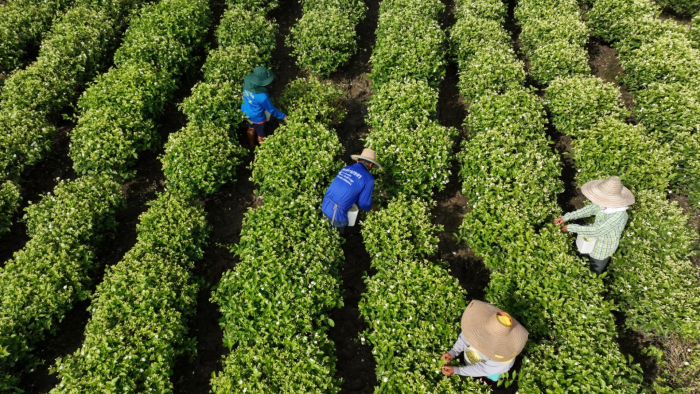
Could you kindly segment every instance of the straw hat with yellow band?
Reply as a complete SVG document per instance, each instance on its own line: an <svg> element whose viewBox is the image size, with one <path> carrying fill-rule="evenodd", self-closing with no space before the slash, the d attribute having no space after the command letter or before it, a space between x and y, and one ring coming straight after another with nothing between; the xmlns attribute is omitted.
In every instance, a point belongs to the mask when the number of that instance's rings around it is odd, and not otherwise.
<svg viewBox="0 0 700 394"><path fill-rule="evenodd" d="M522 325L507 313L489 303L473 300L467 307L462 317L461 323L462 333L468 343L482 354L491 360L499 362L509 362L521 352L527 342L528 332Z"/></svg>
<svg viewBox="0 0 700 394"><path fill-rule="evenodd" d="M371 149L365 148L360 155L351 155L351 159L356 160L362 159L374 164L377 168L381 169L381 165L380 164L376 162L376 155L375 151Z"/></svg>

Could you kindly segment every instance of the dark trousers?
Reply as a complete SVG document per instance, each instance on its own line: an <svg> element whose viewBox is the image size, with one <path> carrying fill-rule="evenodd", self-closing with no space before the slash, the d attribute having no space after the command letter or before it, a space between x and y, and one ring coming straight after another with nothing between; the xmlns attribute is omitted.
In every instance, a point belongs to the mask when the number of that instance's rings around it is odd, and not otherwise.
<svg viewBox="0 0 700 394"><path fill-rule="evenodd" d="M599 275L603 273L605 270L607 266L610 261L610 257L601 260L597 259L594 258L589 255L586 255L589 261L589 267L591 271Z"/></svg>

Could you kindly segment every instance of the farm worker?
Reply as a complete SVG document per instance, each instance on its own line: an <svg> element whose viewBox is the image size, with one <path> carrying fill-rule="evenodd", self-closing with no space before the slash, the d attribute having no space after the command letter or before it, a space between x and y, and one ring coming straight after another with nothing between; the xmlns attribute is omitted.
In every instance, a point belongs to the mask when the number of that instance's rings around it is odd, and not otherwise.
<svg viewBox="0 0 700 394"><path fill-rule="evenodd" d="M577 211L568 213L555 219L554 224L562 226L560 230L576 233L581 236L596 238L593 250L587 255L590 262L590 270L598 274L602 274L610 260L612 255L618 247L620 238L628 219L627 208L635 202L635 198L629 190L623 186L619 177L613 176L603 180L596 180L585 183L581 189L582 192L592 203ZM592 216L595 215L595 222L591 225L587 226L572 224L567 226L562 224L568 221Z"/></svg>
<svg viewBox="0 0 700 394"><path fill-rule="evenodd" d="M278 119L286 120L287 116L272 105L267 91L267 87L274 79L274 74L265 67L260 66L255 68L253 72L245 77L243 91L243 102L241 106L241 110L245 115L250 123L247 132L248 140L251 148L255 148L256 134L258 143L262 143L267 136L265 129L265 125L271 114Z"/></svg>
<svg viewBox="0 0 700 394"><path fill-rule="evenodd" d="M512 368L515 358L523 349L528 339L528 331L517 321L506 312L486 302L474 300L466 307L461 320L461 332L453 348L441 356L447 364L457 357L466 365L456 367L444 365L441 372L448 377L454 374L463 376L480 377L488 383L495 382L499 379L500 375L507 372Z"/></svg>
<svg viewBox="0 0 700 394"><path fill-rule="evenodd" d="M332 226L337 228L343 236L348 224L348 212L353 204L357 204L359 208L367 211L371 209L376 211L376 207L372 203L372 195L374 187L374 178L370 172L373 167L381 168L376 159L376 152L370 149L364 149L361 155L350 155L356 163L345 167L340 171L326 191L322 204L322 213Z"/></svg>

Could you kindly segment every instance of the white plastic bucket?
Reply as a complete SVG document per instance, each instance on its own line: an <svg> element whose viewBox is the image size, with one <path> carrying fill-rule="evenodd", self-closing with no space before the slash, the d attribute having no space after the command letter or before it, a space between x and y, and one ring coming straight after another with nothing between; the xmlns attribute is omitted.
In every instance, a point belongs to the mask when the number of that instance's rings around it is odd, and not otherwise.
<svg viewBox="0 0 700 394"><path fill-rule="evenodd" d="M354 226L359 212L359 207L355 204L353 204L353 205L350 209L347 214L348 218L348 226Z"/></svg>
<svg viewBox="0 0 700 394"><path fill-rule="evenodd" d="M593 237L585 237L581 235L577 236L576 244L578 249L581 254L588 254L592 252L596 244L597 238Z"/></svg>

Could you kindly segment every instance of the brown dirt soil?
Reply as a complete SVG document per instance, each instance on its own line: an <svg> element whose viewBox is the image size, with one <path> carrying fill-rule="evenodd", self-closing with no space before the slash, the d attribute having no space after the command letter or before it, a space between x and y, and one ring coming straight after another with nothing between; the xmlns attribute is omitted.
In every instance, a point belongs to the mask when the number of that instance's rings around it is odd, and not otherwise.
<svg viewBox="0 0 700 394"><path fill-rule="evenodd" d="M607 82L613 83L618 86L620 91L623 102L628 109L632 110L634 97L625 86L618 83L617 77L625 73L621 65L616 50L607 44L596 41L590 41L587 47L589 55L589 65L592 71L592 74Z"/></svg>

